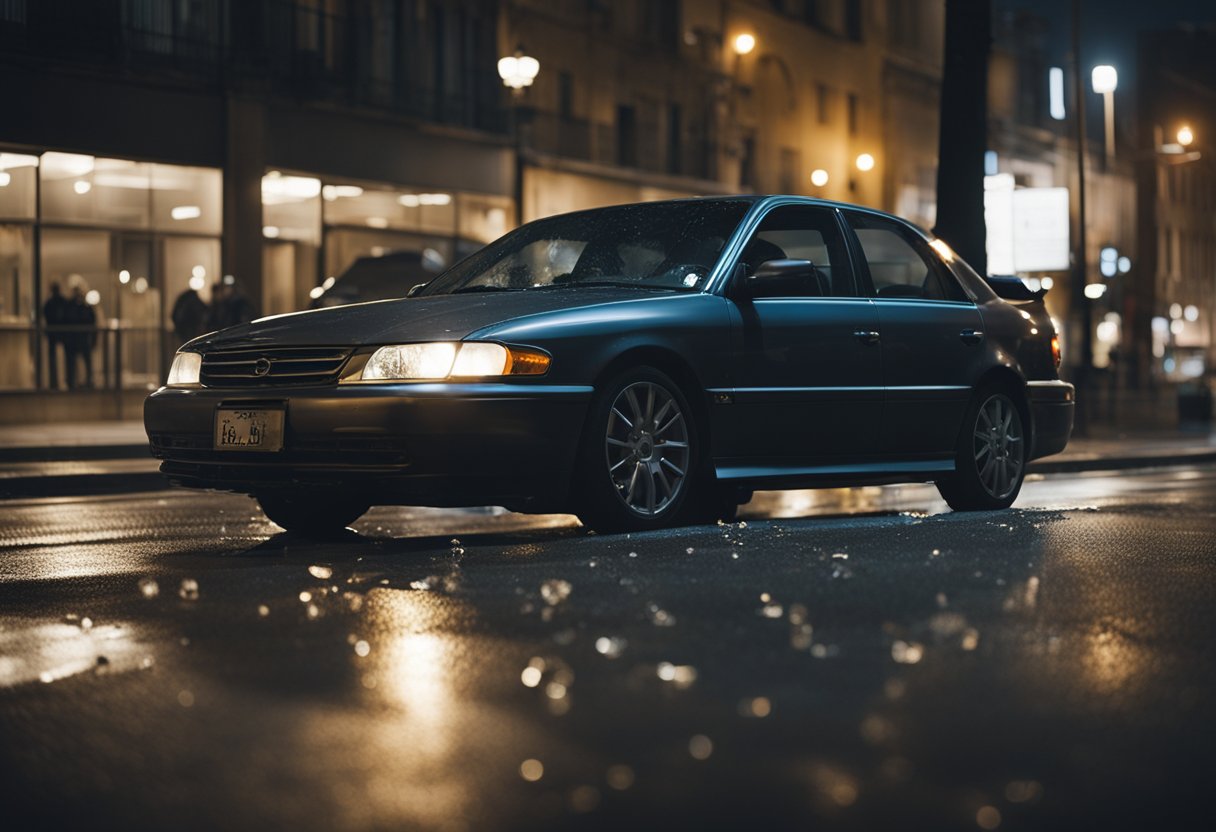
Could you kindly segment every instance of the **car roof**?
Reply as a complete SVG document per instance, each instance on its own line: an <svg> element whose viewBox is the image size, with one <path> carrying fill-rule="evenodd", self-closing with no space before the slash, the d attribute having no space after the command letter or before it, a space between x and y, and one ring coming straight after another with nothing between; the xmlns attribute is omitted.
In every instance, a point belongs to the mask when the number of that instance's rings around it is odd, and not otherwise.
<svg viewBox="0 0 1216 832"><path fill-rule="evenodd" d="M754 206L763 203L789 201L794 201L803 204L858 211L887 218L907 225L916 226L908 220L897 215L867 206L797 194L733 194L675 198L643 202L623 203L562 213L561 216L575 215L604 209L621 208L637 205L687 204L741 202Z"/></svg>

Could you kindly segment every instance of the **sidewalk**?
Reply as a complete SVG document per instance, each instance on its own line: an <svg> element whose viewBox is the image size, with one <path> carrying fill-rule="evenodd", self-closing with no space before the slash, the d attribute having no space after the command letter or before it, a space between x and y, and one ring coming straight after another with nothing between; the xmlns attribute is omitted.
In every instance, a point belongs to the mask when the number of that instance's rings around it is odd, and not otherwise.
<svg viewBox="0 0 1216 832"><path fill-rule="evenodd" d="M105 422L55 423L21 426L0 426L0 498L60 496L157 490L168 486L158 469L158 462L150 455L141 421L111 421ZM1096 429L1090 437L1074 437L1065 452L1030 463L1028 473L1044 474L1118 470L1216 462L1216 432L1209 430L1196 432L1164 431L1133 433Z"/></svg>

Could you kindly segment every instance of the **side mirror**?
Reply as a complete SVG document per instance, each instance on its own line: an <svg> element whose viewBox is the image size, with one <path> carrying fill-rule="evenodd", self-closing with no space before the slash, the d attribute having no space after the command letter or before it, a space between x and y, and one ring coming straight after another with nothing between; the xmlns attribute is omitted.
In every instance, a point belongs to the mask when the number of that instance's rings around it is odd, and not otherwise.
<svg viewBox="0 0 1216 832"><path fill-rule="evenodd" d="M754 298L792 296L800 297L827 296L831 294L826 275L816 267L812 261L804 259L776 259L762 262L754 271L736 284L744 296Z"/></svg>
<svg viewBox="0 0 1216 832"><path fill-rule="evenodd" d="M408 290L406 296L407 298L416 296L423 288L429 285L429 281L428 282L420 283L413 286Z"/></svg>
<svg viewBox="0 0 1216 832"><path fill-rule="evenodd" d="M750 277L749 281L760 281L778 278L789 278L812 277L816 271L814 265L811 260L799 259L775 259L761 263Z"/></svg>

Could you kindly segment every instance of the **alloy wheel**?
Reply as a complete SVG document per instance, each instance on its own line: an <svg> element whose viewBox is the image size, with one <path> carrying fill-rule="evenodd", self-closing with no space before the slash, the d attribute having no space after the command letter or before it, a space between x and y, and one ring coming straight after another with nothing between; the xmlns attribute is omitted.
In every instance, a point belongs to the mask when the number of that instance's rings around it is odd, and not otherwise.
<svg viewBox="0 0 1216 832"><path fill-rule="evenodd" d="M647 380L627 385L616 397L609 412L605 440L606 463L616 494L631 512L641 517L651 518L663 513L679 496L686 486L690 465L689 427L684 413L674 395L662 385Z"/></svg>
<svg viewBox="0 0 1216 832"><path fill-rule="evenodd" d="M990 496L999 500L1008 497L1018 486L1025 456L1024 437L1021 417L1015 404L1005 395L997 394L990 397L978 411L974 432L973 452L976 469L980 483Z"/></svg>

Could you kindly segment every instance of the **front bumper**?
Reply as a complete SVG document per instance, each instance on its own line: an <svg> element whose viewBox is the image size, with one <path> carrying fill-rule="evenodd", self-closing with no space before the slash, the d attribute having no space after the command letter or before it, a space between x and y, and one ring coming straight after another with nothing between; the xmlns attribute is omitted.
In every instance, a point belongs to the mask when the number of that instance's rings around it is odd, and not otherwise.
<svg viewBox="0 0 1216 832"><path fill-rule="evenodd" d="M144 419L153 454L162 460L161 470L176 484L257 494L286 489L312 489L366 495L370 503L443 506L502 505L517 510L553 510L567 505L577 447L593 387L568 385L412 383L241 390L160 388L145 401ZM255 407L259 405L285 407L284 449L277 452L217 451L212 447L216 407Z"/></svg>
<svg viewBox="0 0 1216 832"><path fill-rule="evenodd" d="M1035 459L1061 452L1066 446L1073 430L1075 403L1075 389L1073 385L1062 381L1031 381L1027 383L1027 392L1033 423L1033 444L1030 458Z"/></svg>

